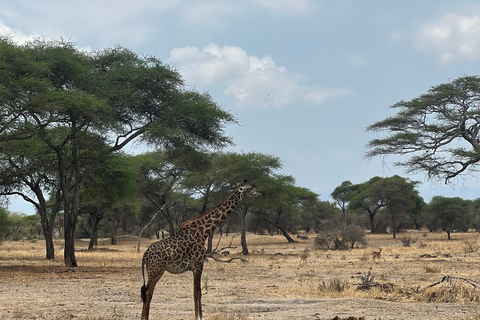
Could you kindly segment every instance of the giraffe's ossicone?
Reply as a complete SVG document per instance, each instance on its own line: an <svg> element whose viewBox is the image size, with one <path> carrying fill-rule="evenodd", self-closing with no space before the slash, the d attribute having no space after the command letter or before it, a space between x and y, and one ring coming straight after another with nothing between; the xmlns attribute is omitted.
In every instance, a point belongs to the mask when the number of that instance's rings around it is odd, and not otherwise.
<svg viewBox="0 0 480 320"><path fill-rule="evenodd" d="M177 232L169 238L152 243L144 253L142 261L142 272L144 283L141 289L141 294L143 302L143 307L141 319L144 320L148 319L150 306L155 286L166 270L175 275L189 270L193 272L194 284L194 294L195 314L196 320L203 319L201 303L201 278L206 251L205 246L205 241L208 237L228 216L244 197L261 197L265 196L263 192L256 188L255 185L244 182L235 188L231 194L223 201L218 205L209 211L197 217L187 221L182 224ZM144 270L146 266L148 281L145 285L145 275Z"/></svg>

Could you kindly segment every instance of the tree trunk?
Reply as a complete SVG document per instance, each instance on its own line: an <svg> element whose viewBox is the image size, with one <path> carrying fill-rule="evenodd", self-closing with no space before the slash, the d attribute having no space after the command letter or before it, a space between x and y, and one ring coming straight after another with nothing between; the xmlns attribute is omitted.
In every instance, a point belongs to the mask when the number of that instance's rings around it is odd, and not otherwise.
<svg viewBox="0 0 480 320"><path fill-rule="evenodd" d="M39 187L37 188L32 188L38 200L38 203L31 201L37 209L40 216L40 221L43 233L45 238L46 248L46 260L52 260L55 258L55 254L53 238L55 220L58 210L58 206L60 202L58 191L56 194L55 201L55 205L51 207L50 216L50 221L47 212L47 205L42 191Z"/></svg>
<svg viewBox="0 0 480 320"><path fill-rule="evenodd" d="M343 220L344 225L347 225L348 223L348 213L345 206L345 202L342 206Z"/></svg>
<svg viewBox="0 0 480 320"><path fill-rule="evenodd" d="M270 223L272 225L276 228L277 228L277 231L280 231L285 238L286 238L289 243L291 243L298 242L292 238L291 237L286 230L286 229L279 225L270 221L267 218L266 222Z"/></svg>
<svg viewBox="0 0 480 320"><path fill-rule="evenodd" d="M175 234L175 229L172 217L171 216L169 209L166 206L165 210L162 210L162 214L167 221L169 227L170 235L171 236Z"/></svg>
<svg viewBox="0 0 480 320"><path fill-rule="evenodd" d="M46 230L44 228L43 233L45 238L46 246L46 259L48 260L52 260L55 258L55 254L53 238L53 227L51 227Z"/></svg>
<svg viewBox="0 0 480 320"><path fill-rule="evenodd" d="M369 212L370 227L371 233L375 233L376 231L376 229L374 223L375 212L370 212L369 210L368 214Z"/></svg>
<svg viewBox="0 0 480 320"><path fill-rule="evenodd" d="M64 247L64 259L65 267L78 267L76 260L75 255L74 237L76 222L76 215L69 210L65 210L64 215L64 242L65 240Z"/></svg>
<svg viewBox="0 0 480 320"><path fill-rule="evenodd" d="M392 226L393 239L396 239L396 235L398 226L398 216L394 211L392 214L391 212L392 222Z"/></svg>
<svg viewBox="0 0 480 320"><path fill-rule="evenodd" d="M55 213L52 213L51 218L51 223L49 223L45 202L42 197L38 206L36 206L38 211L40 215L40 219L41 225L45 240L46 246L46 260L53 260L55 257L55 253L53 239L53 231L54 227ZM39 199L41 197L37 196Z"/></svg>
<svg viewBox="0 0 480 320"><path fill-rule="evenodd" d="M246 229L245 224L242 225L241 236L242 254L244 255L248 255L249 253L246 240Z"/></svg>
<svg viewBox="0 0 480 320"><path fill-rule="evenodd" d="M95 245L98 245L98 228L101 218L98 218L95 214L92 218L93 222L92 229L92 233L89 244L88 249L88 250L92 250Z"/></svg>
<svg viewBox="0 0 480 320"><path fill-rule="evenodd" d="M116 221L112 221L111 228L112 226L111 233L111 245L117 245L117 237L116 233L117 229L117 223Z"/></svg>
<svg viewBox="0 0 480 320"><path fill-rule="evenodd" d="M65 236L65 245L64 258L66 267L78 267L75 256L75 230L77 222L79 210L80 198L80 191L81 185L77 183L74 188L73 194L71 199L68 199L68 196L64 195L64 224L65 228L64 232ZM68 190L66 187L64 190Z"/></svg>

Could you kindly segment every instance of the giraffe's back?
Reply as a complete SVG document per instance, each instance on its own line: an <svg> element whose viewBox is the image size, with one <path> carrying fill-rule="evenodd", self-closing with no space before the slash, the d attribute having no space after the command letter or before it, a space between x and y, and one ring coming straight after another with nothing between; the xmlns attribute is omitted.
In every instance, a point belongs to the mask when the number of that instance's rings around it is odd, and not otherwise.
<svg viewBox="0 0 480 320"><path fill-rule="evenodd" d="M158 270L165 270L174 274L182 273L189 270L192 271L192 260L196 257L193 252L193 248L196 244L192 244L192 239L189 237L180 233L169 238L158 241L151 244L144 254L143 259L149 274Z"/></svg>

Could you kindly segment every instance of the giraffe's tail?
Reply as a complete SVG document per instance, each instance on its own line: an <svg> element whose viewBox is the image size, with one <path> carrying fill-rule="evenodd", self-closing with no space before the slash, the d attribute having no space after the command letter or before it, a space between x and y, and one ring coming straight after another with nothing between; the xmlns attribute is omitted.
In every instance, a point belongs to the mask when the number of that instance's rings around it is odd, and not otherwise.
<svg viewBox="0 0 480 320"><path fill-rule="evenodd" d="M142 261L142 269L143 285L141 288L141 297L143 302L145 303L146 299L146 290L145 279L144 268L145 262L143 258Z"/></svg>

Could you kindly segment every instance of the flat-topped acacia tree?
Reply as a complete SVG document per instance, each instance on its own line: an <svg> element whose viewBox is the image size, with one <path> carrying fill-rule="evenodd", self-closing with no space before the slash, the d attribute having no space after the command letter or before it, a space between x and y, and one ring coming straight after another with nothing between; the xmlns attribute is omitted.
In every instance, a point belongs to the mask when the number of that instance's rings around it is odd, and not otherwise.
<svg viewBox="0 0 480 320"><path fill-rule="evenodd" d="M74 248L74 233L78 215L81 190L87 178L107 154L120 150L133 141L139 141L165 149L199 149L207 147L220 148L232 142L224 133L224 126L235 121L234 117L218 106L208 94L187 89L179 73L154 57L143 57L123 47L109 48L95 52L83 52L71 42L36 40L20 46L7 38L0 38L0 169L9 168L13 170L6 176L1 176L2 182L10 183L3 190L2 194L20 194L31 196L32 188L23 180L14 178L23 175L22 167L45 173L36 184L41 192L58 192L64 216L65 242L64 258L65 266L77 267ZM36 146L35 152L4 147L15 143L19 146L27 144ZM8 161L13 151L24 156L14 164ZM50 156L36 163L35 159L39 150L45 150L41 154ZM38 203L38 196L30 198Z"/></svg>
<svg viewBox="0 0 480 320"><path fill-rule="evenodd" d="M406 156L394 164L404 168L408 172L425 172L429 178L440 179L448 183L454 178L464 174L475 172L480 160L480 76L463 76L447 83L434 86L426 93L409 101L401 101L390 107L397 113L369 126L368 131L385 133L385 136L371 140L367 145L369 150L366 154L367 158L378 156L397 155Z"/></svg>

